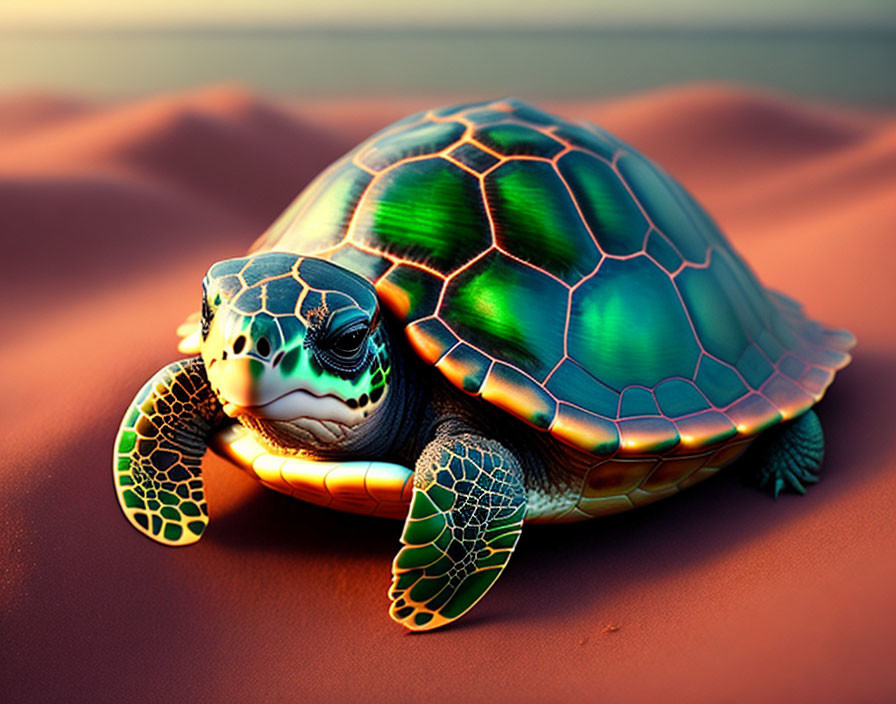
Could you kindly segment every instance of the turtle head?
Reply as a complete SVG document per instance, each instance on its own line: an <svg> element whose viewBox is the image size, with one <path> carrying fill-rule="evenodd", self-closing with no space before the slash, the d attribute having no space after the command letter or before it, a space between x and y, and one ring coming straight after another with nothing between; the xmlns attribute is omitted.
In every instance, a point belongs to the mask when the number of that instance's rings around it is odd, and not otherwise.
<svg viewBox="0 0 896 704"><path fill-rule="evenodd" d="M339 445L384 403L390 374L389 348L385 329L381 323L376 292L367 280L344 268L324 260L280 252L269 252L225 261L213 265L203 281L203 295L200 348L209 381L228 415L260 431L269 439L291 447Z"/></svg>

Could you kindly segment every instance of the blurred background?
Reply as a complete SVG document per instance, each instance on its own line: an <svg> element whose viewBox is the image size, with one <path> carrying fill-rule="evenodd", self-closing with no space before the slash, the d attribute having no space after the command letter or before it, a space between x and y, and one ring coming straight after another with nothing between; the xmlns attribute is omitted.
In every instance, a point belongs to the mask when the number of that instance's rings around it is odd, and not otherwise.
<svg viewBox="0 0 896 704"><path fill-rule="evenodd" d="M592 98L640 91L672 83L699 80L722 80L762 86L804 97L872 106L896 105L896 4L891 0L758 0L747 2L635 0L457 0L450 3L411 3L404 0L331 0L325 4L301 0L162 0L123 3L115 0L6 0L0 4L0 92L39 91L93 97L130 97L221 82L238 82L258 91L286 96L512 94L527 98Z"/></svg>
<svg viewBox="0 0 896 704"><path fill-rule="evenodd" d="M896 460L891 419L896 387L896 329L885 301L896 301L893 267L896 176L896 0L451 0L0 0L0 290L5 334L0 341L0 640L0 700L11 702L156 702L175 697L193 702L340 701L503 701L896 702L892 647L896 639ZM402 637L386 614L389 567L397 546L399 525L339 514L274 494L210 453L203 464L212 524L201 543L181 552L150 543L128 526L117 505L109 470L111 447L124 409L144 380L177 357L175 327L200 305L200 279L214 261L241 254L315 175L375 130L424 107L510 93L563 116L592 119L662 165L705 205L765 284L800 299L812 317L850 329L860 339L855 361L836 381L820 412L828 440L823 481L806 496L772 500L745 489L735 471L644 509L584 525L528 530L505 577L463 623L433 637Z"/></svg>

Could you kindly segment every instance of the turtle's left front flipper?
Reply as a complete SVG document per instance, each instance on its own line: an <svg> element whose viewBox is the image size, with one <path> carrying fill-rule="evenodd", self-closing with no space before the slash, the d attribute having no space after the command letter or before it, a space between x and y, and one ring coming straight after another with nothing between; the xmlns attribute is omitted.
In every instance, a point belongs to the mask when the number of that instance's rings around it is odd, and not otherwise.
<svg viewBox="0 0 896 704"><path fill-rule="evenodd" d="M462 616L484 595L504 569L516 545L526 513L527 497L521 468L515 457L498 442L470 434L439 437L427 445L416 464L412 502L402 537L403 546L394 560L390 615L411 630L429 630L446 624Z"/></svg>
<svg viewBox="0 0 896 704"><path fill-rule="evenodd" d="M130 405L121 425L116 441L113 464L114 481L121 508L133 526L156 541L170 545L186 545L199 540L206 526L208 517L200 468L208 434L225 419L221 407L209 384L201 357L171 363L155 374L140 391Z"/></svg>

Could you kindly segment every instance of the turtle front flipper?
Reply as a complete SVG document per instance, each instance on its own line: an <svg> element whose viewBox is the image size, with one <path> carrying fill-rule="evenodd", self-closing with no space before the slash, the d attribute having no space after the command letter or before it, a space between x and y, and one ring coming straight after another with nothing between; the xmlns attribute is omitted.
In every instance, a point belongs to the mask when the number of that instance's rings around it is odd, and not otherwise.
<svg viewBox="0 0 896 704"><path fill-rule="evenodd" d="M200 350L201 334L201 315L199 311L196 311L187 317L183 323L178 327L176 333L181 339L178 345L178 351L184 354L198 354Z"/></svg>
<svg viewBox="0 0 896 704"><path fill-rule="evenodd" d="M113 465L114 481L121 509L133 526L156 541L169 545L186 545L199 540L206 526L208 517L200 468L208 434L225 419L221 407L209 384L201 357L174 362L157 372L138 393L128 408L116 439Z"/></svg>
<svg viewBox="0 0 896 704"><path fill-rule="evenodd" d="M769 491L777 498L780 492L785 489L802 494L806 492L806 484L813 484L818 481L818 473L824 454L824 440L820 422L814 411L810 409L800 416L772 430L771 438L761 448L759 452L756 479L760 487Z"/></svg>
<svg viewBox="0 0 896 704"><path fill-rule="evenodd" d="M470 434L440 437L428 444L416 464L412 501L401 540L404 545L394 560L390 615L411 630L428 630L442 626L462 616L485 594L504 569L516 545L526 513L527 497L521 468L515 457L498 442Z"/></svg>

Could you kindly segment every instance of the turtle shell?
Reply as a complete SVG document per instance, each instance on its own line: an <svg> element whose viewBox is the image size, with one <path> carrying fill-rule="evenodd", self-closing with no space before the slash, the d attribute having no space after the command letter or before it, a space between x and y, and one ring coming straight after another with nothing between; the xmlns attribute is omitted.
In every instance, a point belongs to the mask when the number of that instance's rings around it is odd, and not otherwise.
<svg viewBox="0 0 896 704"><path fill-rule="evenodd" d="M820 399L837 369L847 364L853 335L809 320L795 301L765 289L700 205L666 171L593 123L567 121L512 99L431 110L407 118L368 139L314 180L256 243L253 251L282 250L327 258L370 279L386 307L403 323L412 348L453 384L576 447L598 454L642 454L694 448L756 433L783 419L794 417Z"/></svg>

